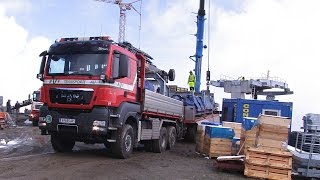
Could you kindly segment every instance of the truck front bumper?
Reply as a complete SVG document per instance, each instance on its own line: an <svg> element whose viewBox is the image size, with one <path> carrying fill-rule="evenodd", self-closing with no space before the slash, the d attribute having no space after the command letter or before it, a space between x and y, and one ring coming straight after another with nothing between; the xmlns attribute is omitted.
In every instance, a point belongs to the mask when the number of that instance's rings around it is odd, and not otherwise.
<svg viewBox="0 0 320 180"><path fill-rule="evenodd" d="M106 135L108 131L109 114L109 109L102 107L96 107L89 111L76 110L70 109L60 109L50 110L47 105L43 105L40 109L39 126L40 130L48 132L49 134L56 133L64 133L69 134L75 137L83 137L99 135Z"/></svg>

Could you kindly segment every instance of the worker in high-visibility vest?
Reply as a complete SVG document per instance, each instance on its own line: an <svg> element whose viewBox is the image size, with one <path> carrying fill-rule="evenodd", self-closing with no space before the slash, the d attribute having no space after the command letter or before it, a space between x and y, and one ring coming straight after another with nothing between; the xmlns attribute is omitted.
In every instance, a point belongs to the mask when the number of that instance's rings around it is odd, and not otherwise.
<svg viewBox="0 0 320 180"><path fill-rule="evenodd" d="M190 91L194 91L195 81L196 83L196 78L192 71L189 72L188 84L190 88Z"/></svg>

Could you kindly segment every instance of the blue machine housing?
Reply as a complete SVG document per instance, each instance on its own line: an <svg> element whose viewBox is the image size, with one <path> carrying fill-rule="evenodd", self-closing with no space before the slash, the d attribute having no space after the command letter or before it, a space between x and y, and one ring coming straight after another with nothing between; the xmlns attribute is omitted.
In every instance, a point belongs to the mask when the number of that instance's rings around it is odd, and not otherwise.
<svg viewBox="0 0 320 180"><path fill-rule="evenodd" d="M247 117L253 117L257 118L260 114L274 115L292 118L292 102L282 102L276 101L260 100L238 99L223 99L222 112L222 121L237 122L242 123L244 118Z"/></svg>
<svg viewBox="0 0 320 180"><path fill-rule="evenodd" d="M196 109L196 115L211 114L214 110L215 105L214 107L213 95L207 95L203 93L198 94L180 93L177 92L171 96L173 98L179 100L183 102L184 106L194 106Z"/></svg>

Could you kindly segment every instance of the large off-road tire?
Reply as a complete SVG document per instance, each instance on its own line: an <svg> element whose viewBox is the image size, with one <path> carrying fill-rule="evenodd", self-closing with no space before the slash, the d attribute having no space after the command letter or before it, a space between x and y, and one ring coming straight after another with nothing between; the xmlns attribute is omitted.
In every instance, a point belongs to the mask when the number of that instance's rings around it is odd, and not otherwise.
<svg viewBox="0 0 320 180"><path fill-rule="evenodd" d="M120 158L124 159L129 157L132 153L134 145L135 140L134 139L134 135L132 126L128 124L125 124L122 129L119 129L117 133L117 135L116 142L111 145L111 147L112 153L113 153L119 158Z"/></svg>
<svg viewBox="0 0 320 180"><path fill-rule="evenodd" d="M51 143L53 148L55 152L61 152L59 153L68 152L72 151L73 148L75 144L75 141L72 139L56 134L52 134L51 137Z"/></svg>
<svg viewBox="0 0 320 180"><path fill-rule="evenodd" d="M171 149L175 146L176 142L177 136L176 128L172 126L168 126L167 129L167 149Z"/></svg>
<svg viewBox="0 0 320 180"><path fill-rule="evenodd" d="M165 151L167 147L167 129L164 127L163 126L160 130L160 135L159 139L155 140L153 140L153 152L158 153L160 153Z"/></svg>
<svg viewBox="0 0 320 180"><path fill-rule="evenodd" d="M38 126L38 121L32 121L32 125L34 126Z"/></svg>

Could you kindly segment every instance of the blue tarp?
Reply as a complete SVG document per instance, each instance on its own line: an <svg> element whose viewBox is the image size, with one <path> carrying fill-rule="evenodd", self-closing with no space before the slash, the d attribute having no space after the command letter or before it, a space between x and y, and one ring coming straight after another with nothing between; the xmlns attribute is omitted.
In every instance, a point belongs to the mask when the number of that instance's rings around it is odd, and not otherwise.
<svg viewBox="0 0 320 180"><path fill-rule="evenodd" d="M222 125L220 123L210 122L201 122L201 124L206 125L210 125L217 126Z"/></svg>
<svg viewBox="0 0 320 180"><path fill-rule="evenodd" d="M207 126L206 125L205 131L205 135L210 137L211 138L218 138L233 139L233 138L235 135L234 130L232 128L224 127Z"/></svg>
<svg viewBox="0 0 320 180"><path fill-rule="evenodd" d="M240 141L240 138L234 137L233 136L232 143L234 146L236 143L236 142Z"/></svg>
<svg viewBox="0 0 320 180"><path fill-rule="evenodd" d="M242 124L242 128L243 128L247 131L252 129L252 128L258 124L258 122L257 118L248 117L244 117L243 120Z"/></svg>

